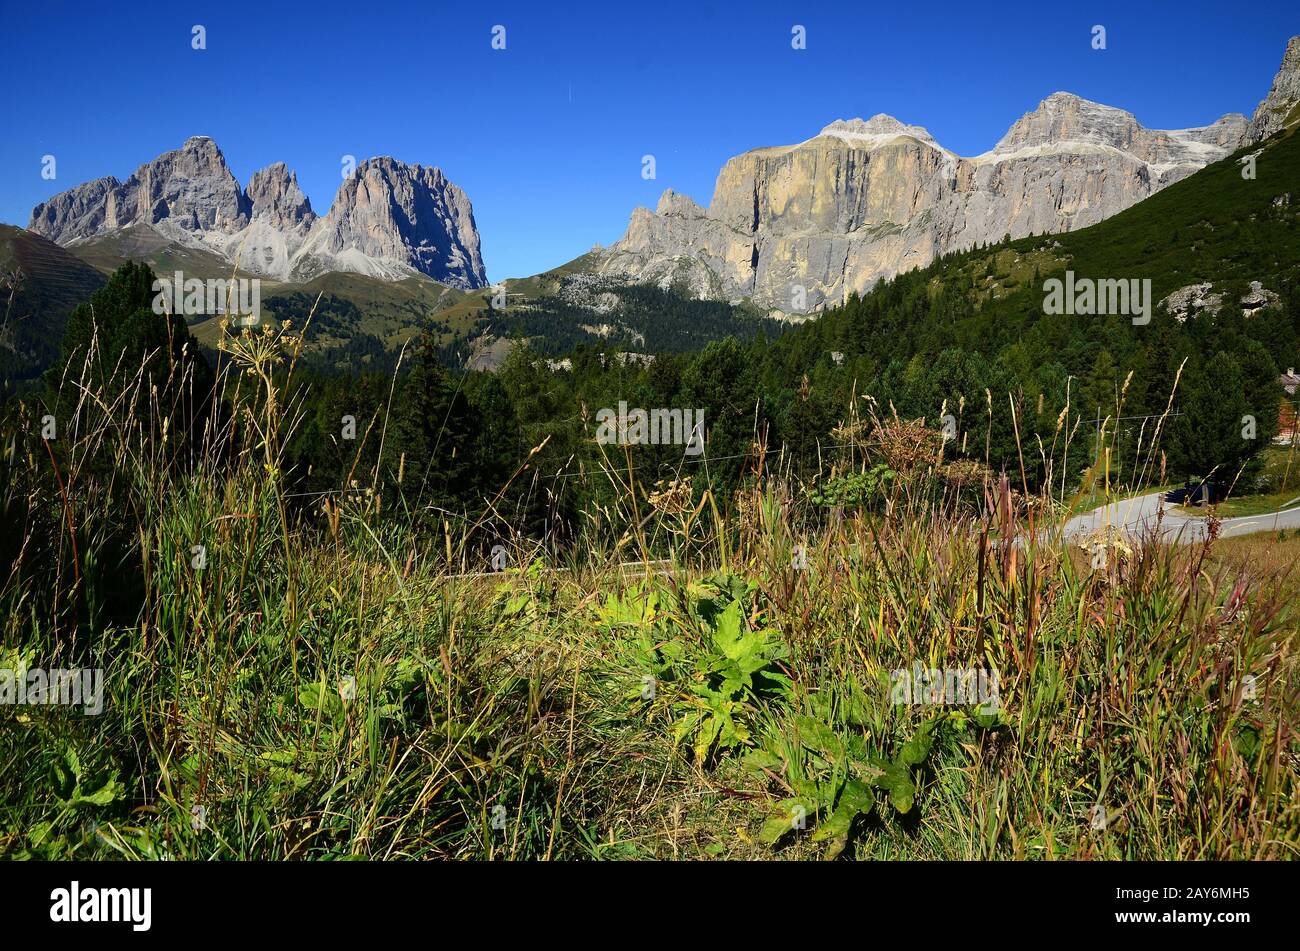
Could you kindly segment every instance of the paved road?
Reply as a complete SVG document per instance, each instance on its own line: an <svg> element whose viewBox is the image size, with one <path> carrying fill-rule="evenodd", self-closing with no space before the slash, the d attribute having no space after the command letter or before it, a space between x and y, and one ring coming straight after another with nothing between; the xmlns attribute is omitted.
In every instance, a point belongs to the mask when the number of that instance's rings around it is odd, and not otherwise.
<svg viewBox="0 0 1300 951"><path fill-rule="evenodd" d="M1130 538L1147 538L1155 535L1159 512L1163 511L1163 518L1158 520L1161 539L1179 544L1203 540L1207 535L1208 517L1163 501L1164 492L1156 492L1119 501L1071 518L1062 526L1066 541L1080 540L1109 526ZM1225 537L1267 531L1300 529L1300 505L1277 513L1220 520L1219 537Z"/></svg>

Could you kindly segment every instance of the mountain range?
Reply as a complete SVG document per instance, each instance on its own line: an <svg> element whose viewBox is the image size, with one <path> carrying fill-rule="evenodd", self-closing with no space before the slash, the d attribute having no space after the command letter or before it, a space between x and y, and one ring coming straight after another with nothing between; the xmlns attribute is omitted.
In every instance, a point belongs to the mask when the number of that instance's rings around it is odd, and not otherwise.
<svg viewBox="0 0 1300 951"><path fill-rule="evenodd" d="M842 302L851 292L863 293L880 279L924 265L944 254L1011 237L1064 232L1092 225L1295 121L1300 97L1300 36L1290 40L1271 90L1251 119L1231 113L1204 127L1168 131L1143 128L1131 113L1062 92L1052 94L1014 124L991 151L968 159L942 147L927 130L887 115L831 122L814 137L796 145L755 149L729 160L722 168L707 209L669 188L654 211L636 208L624 238L600 253L597 271L631 281L677 287L694 296L750 302L786 314L802 314Z"/></svg>
<svg viewBox="0 0 1300 951"><path fill-rule="evenodd" d="M594 342L610 342L611 327L629 341L643 340L646 297L645 289L732 306L736 315L802 319L898 273L924 266L942 255L1004 239L1074 231L1098 223L1241 149L1300 121L1300 37L1293 37L1269 92L1251 117L1231 113L1202 128L1147 130L1130 113L1058 91L1014 123L992 150L965 158L943 147L923 128L886 115L833 121L806 142L751 150L724 163L707 208L669 188L654 209L636 208L623 238L542 275L509 282L504 304L492 302L470 199L437 168L380 157L361 162L345 177L327 214L318 216L285 163L272 164L240 186L215 141L201 135L141 166L123 182L109 176L71 188L35 206L19 253L4 255L21 272L23 258L46 262L40 274L27 274L28 293L55 262L84 261L107 273L128 257L203 277L230 275L233 268L269 283L268 294L328 293L336 300L336 349L354 332L368 334L367 348L394 350L423 327L436 327L442 344L500 333L551 333L565 319ZM42 237L70 253L34 251ZM93 275L82 269L64 286L87 285ZM710 326L721 326L722 311L711 311ZM8 231L0 241L18 247ZM656 339L674 336L660 326ZM263 306L276 314L273 296Z"/></svg>
<svg viewBox="0 0 1300 951"><path fill-rule="evenodd" d="M253 174L246 188L239 185L216 142L200 135L141 166L124 182L112 177L101 178L56 195L33 210L28 229L72 249L140 226L181 247L210 252L250 274L298 284L326 272L356 273L391 281L421 274L454 288L471 289L487 284L477 229L468 197L437 168L406 164L384 156L363 161L347 174L327 215L318 217L286 164L278 162Z"/></svg>

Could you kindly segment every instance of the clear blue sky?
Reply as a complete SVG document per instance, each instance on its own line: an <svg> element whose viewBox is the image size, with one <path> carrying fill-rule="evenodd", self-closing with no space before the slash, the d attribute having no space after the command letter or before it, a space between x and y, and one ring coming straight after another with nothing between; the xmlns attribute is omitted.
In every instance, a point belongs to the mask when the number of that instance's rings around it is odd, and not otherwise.
<svg viewBox="0 0 1300 951"><path fill-rule="evenodd" d="M341 155L381 155L441 167L472 199L490 279L536 274L620 236L635 205L653 205L668 186L707 204L721 163L748 148L801 141L834 119L886 112L929 129L944 146L969 156L989 149L1015 119L1057 89L1128 109L1149 127L1178 128L1208 123L1228 111L1250 113L1266 93L1288 38L1300 32L1300 5L1289 2L1013 2L839 3L706 0L551 4L502 2L255 2L94 4L0 0L0 68L4 124L0 146L0 221L26 225L33 204L83 181L109 174L125 179L137 166L197 133L214 137L241 183L256 169L282 159L295 170L317 213L325 214L339 183ZM41 156L56 155L58 181L41 179ZM1107 50L1090 48L1092 25L1107 27ZM191 50L192 25L206 26L207 50ZM657 180L641 178L641 156L656 155ZM791 49L791 27L806 26L807 50ZM490 48L493 25L506 26L506 51Z"/></svg>

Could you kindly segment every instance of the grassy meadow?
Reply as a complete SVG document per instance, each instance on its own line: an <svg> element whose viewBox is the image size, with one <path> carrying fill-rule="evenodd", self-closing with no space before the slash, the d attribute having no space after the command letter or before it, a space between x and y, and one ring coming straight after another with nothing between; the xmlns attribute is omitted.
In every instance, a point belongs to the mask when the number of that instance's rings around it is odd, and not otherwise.
<svg viewBox="0 0 1300 951"><path fill-rule="evenodd" d="M1110 542L1088 554L1051 538L1048 515L1066 500L1025 500L1005 476L959 498L933 481L928 463L902 466L869 505L825 508L805 485L765 469L727 500L675 483L651 487L613 456L608 475L622 488L617 535L560 553L510 535L487 499L481 520L432 531L400 516L396 487L353 473L346 490L305 503L286 492L281 450L299 412L252 343L240 343L220 382L237 411L210 419L201 455L180 446L164 412L130 415L81 388L76 417L50 442L30 404L10 404L0 452L2 668L103 668L104 710L11 705L0 708L0 856L54 859L1290 859L1300 850L1296 539L1231 539L1178 550ZM923 691L901 702L891 674L919 669L996 670L996 703L952 702ZM481 541L491 528L507 550L503 570L493 570ZM158 391L125 387L122 400L145 408Z"/></svg>

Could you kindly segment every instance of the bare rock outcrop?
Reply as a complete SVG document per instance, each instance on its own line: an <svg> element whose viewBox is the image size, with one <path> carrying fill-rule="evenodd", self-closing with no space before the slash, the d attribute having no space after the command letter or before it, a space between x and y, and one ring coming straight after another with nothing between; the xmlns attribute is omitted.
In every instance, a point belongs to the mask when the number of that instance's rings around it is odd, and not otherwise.
<svg viewBox="0 0 1300 951"><path fill-rule="evenodd" d="M253 174L246 189L240 187L215 142L200 136L138 168L124 183L110 176L72 188L35 207L28 228L66 247L142 226L168 240L213 252L253 274L284 280L304 280L327 271L357 272L393 281L421 273L453 287L474 288L487 285L476 226L468 197L438 169L381 158L364 161L342 184L329 214L318 218L300 187L295 173L279 162Z"/></svg>
<svg viewBox="0 0 1300 951"><path fill-rule="evenodd" d="M361 163L342 185L328 214L313 230L294 261L294 273L305 277L318 270L356 271L380 277L398 278L414 270L454 287L475 288L487 285L470 199L437 168L406 164L384 156Z"/></svg>
<svg viewBox="0 0 1300 951"><path fill-rule="evenodd" d="M110 176L78 186L35 207L28 228L62 245L106 232L118 230L137 223L166 226L169 230L185 233L219 232L231 235L248 225L248 201L215 142L204 136L189 138L180 149L170 151L139 167L124 183Z"/></svg>
<svg viewBox="0 0 1300 951"><path fill-rule="evenodd" d="M724 164L707 209L669 189L655 211L636 209L624 238L599 255L599 270L719 299L748 299L783 313L798 313L841 302L848 293L865 291L881 278L926 264L940 254L1011 236L1064 231L1093 224L1231 152L1245 135L1246 117L1232 114L1205 128L1169 131L1144 129L1130 113L1057 92L1019 120L989 153L966 159L944 148L925 129L885 115L832 122L811 139L793 146L756 149Z"/></svg>
<svg viewBox="0 0 1300 951"><path fill-rule="evenodd" d="M305 232L317 218L307 198L300 189L296 172L291 172L282 161L255 172L250 179L246 192L249 203L250 217L266 221L270 226L280 230Z"/></svg>
<svg viewBox="0 0 1300 951"><path fill-rule="evenodd" d="M1250 123L1249 142L1257 142L1300 120L1300 35L1289 40L1282 62L1267 96L1258 106Z"/></svg>
<svg viewBox="0 0 1300 951"><path fill-rule="evenodd" d="M866 291L880 279L928 263L939 255L1004 238L1067 231L1095 224L1300 116L1300 36L1291 40L1272 90L1251 121L1232 113L1207 126L1176 130L1146 129L1131 113L1062 92L1054 93L1015 123L991 151L967 159L944 148L923 128L888 116L834 121L804 143L749 151L724 163L707 208L669 189L654 210L636 208L623 239L596 254L600 273L678 288L695 296L734 300L746 299L783 314L806 313L841 302L849 293Z"/></svg>

